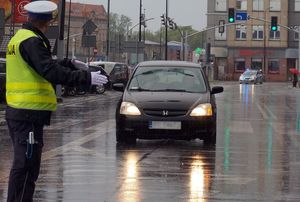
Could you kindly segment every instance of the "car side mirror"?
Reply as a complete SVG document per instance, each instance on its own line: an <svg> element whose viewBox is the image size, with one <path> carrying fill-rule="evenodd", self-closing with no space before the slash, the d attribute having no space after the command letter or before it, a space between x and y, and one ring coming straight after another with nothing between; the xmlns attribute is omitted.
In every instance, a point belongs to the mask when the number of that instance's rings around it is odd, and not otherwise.
<svg viewBox="0 0 300 202"><path fill-rule="evenodd" d="M215 94L223 92L223 90L224 90L222 86L216 86L212 88L211 94Z"/></svg>
<svg viewBox="0 0 300 202"><path fill-rule="evenodd" d="M112 86L112 88L116 91L118 91L123 92L125 88L125 85L122 83L114 83Z"/></svg>

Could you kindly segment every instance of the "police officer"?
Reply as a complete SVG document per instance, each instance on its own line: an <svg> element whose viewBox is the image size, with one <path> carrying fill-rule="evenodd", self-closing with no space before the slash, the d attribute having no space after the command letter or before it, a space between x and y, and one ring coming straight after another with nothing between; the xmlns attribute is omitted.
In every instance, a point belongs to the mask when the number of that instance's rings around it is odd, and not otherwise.
<svg viewBox="0 0 300 202"><path fill-rule="evenodd" d="M36 181L39 174L43 142L43 127L50 124L51 112L56 110L56 96L52 84L77 85L99 85L107 83L107 77L97 72L90 72L76 69L76 67L83 67L85 64L79 61L73 61L66 59L59 61L52 59L49 41L44 35L53 19L53 12L57 10L57 5L49 1L35 1L25 5L24 9L28 11L28 20L9 42L7 50L6 61L7 65L6 84L7 91L6 96L7 101L6 118L10 135L12 140L14 152L14 158L9 178L8 193L7 201L32 201Z"/></svg>

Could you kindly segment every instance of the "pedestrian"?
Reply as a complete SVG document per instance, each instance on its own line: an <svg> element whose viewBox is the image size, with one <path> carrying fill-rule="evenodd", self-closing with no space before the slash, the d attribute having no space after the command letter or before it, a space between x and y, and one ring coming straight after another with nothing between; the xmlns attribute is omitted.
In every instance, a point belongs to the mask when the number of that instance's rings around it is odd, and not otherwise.
<svg viewBox="0 0 300 202"><path fill-rule="evenodd" d="M53 13L57 11L57 5L50 1L41 0L43 1L34 1L25 5L24 8L28 13L28 22L21 27L11 39L7 47L6 60L7 65L6 84L7 91L6 96L7 102L6 119L14 150L13 163L10 171L7 201L12 202L19 201L24 201L28 202L32 201L35 188L35 183L38 178L40 167L43 143L43 127L50 124L51 112L56 110L57 99L52 85L60 84L67 85L99 85L107 83L107 77L97 72L91 72L75 69L81 67L88 67L85 63L75 60L64 59L63 61L54 60L51 55L50 43L45 36L47 30L53 19Z"/></svg>
<svg viewBox="0 0 300 202"><path fill-rule="evenodd" d="M298 78L297 74L293 74L293 76L292 83L293 87L297 87L298 79Z"/></svg>

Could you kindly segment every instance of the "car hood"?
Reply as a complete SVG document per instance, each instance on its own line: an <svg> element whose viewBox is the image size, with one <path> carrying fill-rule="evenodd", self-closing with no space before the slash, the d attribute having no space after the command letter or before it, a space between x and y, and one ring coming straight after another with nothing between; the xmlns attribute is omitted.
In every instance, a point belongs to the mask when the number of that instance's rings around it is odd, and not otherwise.
<svg viewBox="0 0 300 202"><path fill-rule="evenodd" d="M169 109L184 110L188 110L196 105L200 103L205 103L210 102L209 99L210 99L209 92L205 93L195 93L175 92L128 92L124 93L123 101L127 101L135 103L139 108L144 109Z"/></svg>

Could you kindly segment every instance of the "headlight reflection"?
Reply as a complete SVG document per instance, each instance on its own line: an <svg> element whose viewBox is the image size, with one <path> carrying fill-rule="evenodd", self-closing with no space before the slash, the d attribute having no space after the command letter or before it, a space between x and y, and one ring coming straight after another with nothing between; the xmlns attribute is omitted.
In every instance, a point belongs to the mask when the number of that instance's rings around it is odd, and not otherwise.
<svg viewBox="0 0 300 202"><path fill-rule="evenodd" d="M190 202L203 202L207 200L204 198L205 188L205 174L203 166L203 161L200 159L195 159L192 163L192 165L190 177Z"/></svg>
<svg viewBox="0 0 300 202"><path fill-rule="evenodd" d="M120 191L120 193L119 197L120 201L129 202L139 202L140 200L140 193L138 179L138 175L137 164L138 158L137 154L129 151L125 157L126 159L126 163L124 168L125 180L124 178L125 183L123 183L122 188Z"/></svg>

